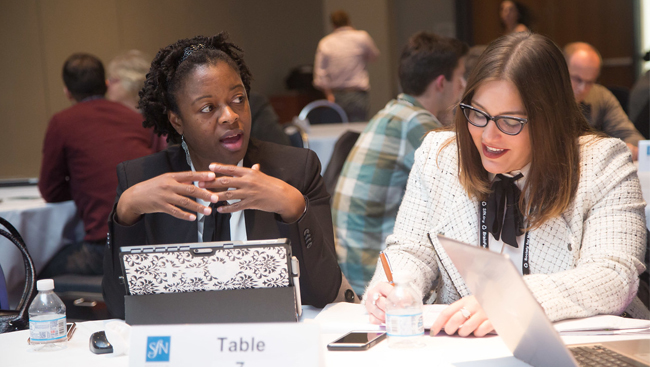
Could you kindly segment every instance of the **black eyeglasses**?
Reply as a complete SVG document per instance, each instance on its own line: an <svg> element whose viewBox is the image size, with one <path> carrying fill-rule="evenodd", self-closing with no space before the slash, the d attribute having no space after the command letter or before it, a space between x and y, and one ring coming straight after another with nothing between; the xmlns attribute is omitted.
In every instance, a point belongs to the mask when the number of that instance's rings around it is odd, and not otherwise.
<svg viewBox="0 0 650 367"><path fill-rule="evenodd" d="M490 120L494 121L498 129L502 132L508 135L516 135L521 132L525 124L528 123L528 119L509 116L504 116L500 115L496 116L492 116L485 112L469 105L460 102L460 107L469 123L477 127L485 127Z"/></svg>

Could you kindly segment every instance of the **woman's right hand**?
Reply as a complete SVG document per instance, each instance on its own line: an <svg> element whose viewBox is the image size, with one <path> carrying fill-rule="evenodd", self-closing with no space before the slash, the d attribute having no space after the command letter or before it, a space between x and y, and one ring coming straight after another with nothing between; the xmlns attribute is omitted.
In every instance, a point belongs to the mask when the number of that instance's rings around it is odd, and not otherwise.
<svg viewBox="0 0 650 367"><path fill-rule="evenodd" d="M370 317L370 322L374 324L380 324L385 322L385 316L386 298L392 290L393 286L386 282L381 282L377 284L367 292L364 299L364 303Z"/></svg>
<svg viewBox="0 0 650 367"><path fill-rule="evenodd" d="M124 191L119 200L116 208L117 220L121 225L131 225L138 221L143 214L152 213L166 213L180 219L191 221L196 220L196 215L180 209L182 208L194 213L200 212L206 215L211 214L211 208L201 205L190 198L197 198L214 203L220 200L216 193L194 186L193 181L207 182L215 180L215 172L197 172L187 171L166 173L135 185Z"/></svg>

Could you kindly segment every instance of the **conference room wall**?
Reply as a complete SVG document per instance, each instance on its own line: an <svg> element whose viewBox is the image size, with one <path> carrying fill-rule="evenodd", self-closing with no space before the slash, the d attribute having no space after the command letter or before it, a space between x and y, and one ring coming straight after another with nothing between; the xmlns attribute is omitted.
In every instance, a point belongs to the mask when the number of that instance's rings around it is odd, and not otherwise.
<svg viewBox="0 0 650 367"><path fill-rule="evenodd" d="M416 32L423 30L451 37L455 37L455 0L359 0L352 1L342 0L323 0L323 16L324 30L326 34L333 30L329 18L331 12L342 9L348 12L352 24L355 28L367 31L375 42L381 53L379 59L368 66L371 87L370 94L370 117L382 109L388 101L396 96L400 92L397 74L400 53L410 36Z"/></svg>
<svg viewBox="0 0 650 367"><path fill-rule="evenodd" d="M0 45L3 55L0 59L0 108L2 114L0 125L4 138L0 148L0 178L37 177L40 169L42 143L48 121L53 114L70 106L62 91L61 68L66 58L74 52L88 52L98 56L105 64L121 52L131 49L140 49L153 57L158 49L180 38L191 37L199 34L210 35L226 29L230 33L231 39L245 50L246 58L254 76L253 89L266 95L283 92L285 77L295 65L312 64L317 44L324 34L322 0L243 1L225 0L186 0L182 1L164 0L23 0L19 1L3 1L0 16Z"/></svg>
<svg viewBox="0 0 650 367"><path fill-rule="evenodd" d="M380 52L379 58L375 62L368 64L368 70L371 88L369 93L370 103L369 118L379 111L394 96L397 90L395 75L394 53L395 49L394 25L393 0L357 0L353 1L343 0L323 0L323 14L324 30L326 34L332 32L332 27L329 17L332 12L341 9L349 13L351 23L355 28L367 31L373 39Z"/></svg>

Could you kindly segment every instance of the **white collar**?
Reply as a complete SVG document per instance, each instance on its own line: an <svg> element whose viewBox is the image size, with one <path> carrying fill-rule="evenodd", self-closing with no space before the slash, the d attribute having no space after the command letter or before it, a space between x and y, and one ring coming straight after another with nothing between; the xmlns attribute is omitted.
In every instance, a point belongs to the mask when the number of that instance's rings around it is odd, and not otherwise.
<svg viewBox="0 0 650 367"><path fill-rule="evenodd" d="M506 173L503 173L504 176L513 177L520 173L524 176L522 178L516 181L516 183L520 190L522 190L524 185L525 185L530 168L531 163L529 161L529 163L519 170L514 170L510 172ZM493 173L488 172L488 177L491 183L494 179L497 176Z"/></svg>

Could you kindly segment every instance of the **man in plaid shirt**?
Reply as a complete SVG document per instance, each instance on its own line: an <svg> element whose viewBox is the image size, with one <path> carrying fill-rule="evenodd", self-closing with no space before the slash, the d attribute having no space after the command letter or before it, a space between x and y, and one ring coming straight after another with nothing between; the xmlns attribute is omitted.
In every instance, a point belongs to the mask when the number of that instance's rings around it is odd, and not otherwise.
<svg viewBox="0 0 650 367"><path fill-rule="evenodd" d="M467 45L455 39L438 36L432 33L418 32L410 38L401 55L399 69L399 78L403 93L389 103L372 118L347 158L335 190L332 209L336 235L336 247L341 269L357 293L363 294L367 283L374 273L379 252L385 247L386 237L392 233L398 209L404 194L409 173L413 164L415 151L420 145L426 132L444 125L440 121L448 121L453 106L458 103L466 84L463 76L465 71L464 58L468 50Z"/></svg>

